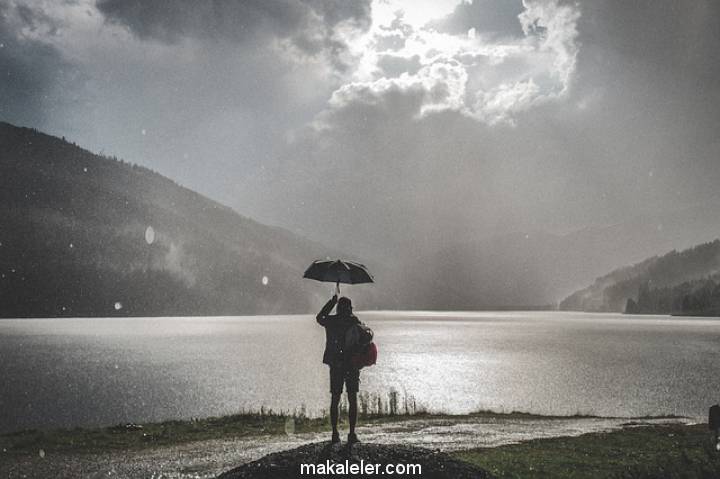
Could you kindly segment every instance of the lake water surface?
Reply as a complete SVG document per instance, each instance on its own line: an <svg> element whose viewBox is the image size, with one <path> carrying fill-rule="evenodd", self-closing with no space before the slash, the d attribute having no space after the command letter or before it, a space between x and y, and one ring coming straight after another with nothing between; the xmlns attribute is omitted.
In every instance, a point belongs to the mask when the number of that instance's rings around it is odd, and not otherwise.
<svg viewBox="0 0 720 479"><path fill-rule="evenodd" d="M361 372L361 390L385 396L392 388L430 410L457 413L483 409L565 415L578 413L622 417L669 414L703 417L709 405L720 401L720 320L707 318L633 317L619 315L548 312L435 313L431 312L362 312L357 314L375 330L379 354L378 364ZM325 334L311 316L286 316L201 318L45 319L0 320L0 385L0 430L101 425L228 414L262 407L293 412L305 406L309 414L319 414L329 402L327 368L321 362Z"/></svg>

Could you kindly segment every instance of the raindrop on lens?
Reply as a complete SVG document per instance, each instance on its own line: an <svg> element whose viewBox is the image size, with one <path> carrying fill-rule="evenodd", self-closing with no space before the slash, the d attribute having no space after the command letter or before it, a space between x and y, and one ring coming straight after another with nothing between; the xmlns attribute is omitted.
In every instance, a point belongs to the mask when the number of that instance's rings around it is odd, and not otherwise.
<svg viewBox="0 0 720 479"><path fill-rule="evenodd" d="M148 226L145 231L145 241L146 241L148 245L152 245L154 243L155 239L155 232L152 226Z"/></svg>
<svg viewBox="0 0 720 479"><path fill-rule="evenodd" d="M122 307L123 307L121 302L115 302L114 307L115 310L118 311L122 309Z"/></svg>
<svg viewBox="0 0 720 479"><path fill-rule="evenodd" d="M286 435L291 435L295 433L295 421L293 417L288 417L285 421L285 427L284 427Z"/></svg>
<svg viewBox="0 0 720 479"><path fill-rule="evenodd" d="M267 276L263 276L262 279L262 284L264 285L268 285L269 281L268 277Z"/></svg>

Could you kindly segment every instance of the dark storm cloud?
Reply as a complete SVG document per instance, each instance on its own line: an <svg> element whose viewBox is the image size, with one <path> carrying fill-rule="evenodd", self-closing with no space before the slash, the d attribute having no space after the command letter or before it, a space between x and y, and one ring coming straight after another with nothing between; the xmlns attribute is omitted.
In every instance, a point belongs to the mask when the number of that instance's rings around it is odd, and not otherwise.
<svg viewBox="0 0 720 479"><path fill-rule="evenodd" d="M39 10L24 5L14 6L0 2L0 118L13 121L19 124L42 128L47 125L48 117L63 109L74 101L74 97L77 93L76 86L81 76L74 65L65 59L55 47L39 41L19 35L19 30L26 29L32 32L44 27L52 35L57 29L59 24Z"/></svg>
<svg viewBox="0 0 720 479"><path fill-rule="evenodd" d="M55 35L60 25L57 21L39 9L35 9L27 5L16 5L16 11L20 27L29 29L31 31L36 31L41 28L46 28L49 35Z"/></svg>
<svg viewBox="0 0 720 479"><path fill-rule="evenodd" d="M175 0L159 2L148 2L141 0L100 0L96 6L111 21L125 25L142 38L153 38L169 42L175 42L188 38L223 40L240 42L259 37L266 39L274 37L291 40L296 47L307 54L315 55L326 50L338 65L342 65L338 58L344 50L344 44L333 38L333 30L342 22L350 22L356 29L369 27L370 0L347 2L337 2L329 0L248 0L237 2L222 0L212 0L201 2L190 0Z"/></svg>
<svg viewBox="0 0 720 479"><path fill-rule="evenodd" d="M237 2L217 0L198 2L191 0L178 0L158 2L148 2L141 0L100 0L97 4L98 9L109 19L124 24L141 37L155 38L166 41L177 41L187 37L223 37L239 40L260 32L271 34L287 35L302 27L307 20L308 10L302 3L291 1L265 1L261 0Z"/></svg>

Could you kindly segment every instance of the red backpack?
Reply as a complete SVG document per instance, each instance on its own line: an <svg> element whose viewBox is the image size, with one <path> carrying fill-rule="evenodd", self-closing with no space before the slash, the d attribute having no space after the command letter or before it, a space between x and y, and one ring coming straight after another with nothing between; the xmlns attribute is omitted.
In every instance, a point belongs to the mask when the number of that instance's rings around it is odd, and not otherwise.
<svg viewBox="0 0 720 479"><path fill-rule="evenodd" d="M351 362L352 366L358 369L376 364L377 358L377 347L373 341L363 346L361 346L360 351L355 352L351 357Z"/></svg>
<svg viewBox="0 0 720 479"><path fill-rule="evenodd" d="M350 364L355 368L360 369L364 367L370 366L375 364L377 360L377 346L372 341L374 334L372 330L363 323L358 323L348 330L346 334L346 347L353 352L350 358Z"/></svg>

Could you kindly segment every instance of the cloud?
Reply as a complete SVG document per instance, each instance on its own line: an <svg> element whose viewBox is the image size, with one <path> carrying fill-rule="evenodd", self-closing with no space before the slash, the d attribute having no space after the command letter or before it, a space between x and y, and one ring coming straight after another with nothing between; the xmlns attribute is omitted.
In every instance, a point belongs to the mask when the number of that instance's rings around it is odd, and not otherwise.
<svg viewBox="0 0 720 479"><path fill-rule="evenodd" d="M343 22L349 22L360 25L366 23L370 5L366 2L351 2L335 3L327 1L289 0L247 0L240 2L230 2L219 0L211 0L199 3L191 0L173 0L161 2L145 2L141 0L98 0L97 7L109 20L125 25L141 37L154 38L171 42L179 41L187 37L206 38L223 38L242 41L253 35L288 37L318 28L319 24L332 28Z"/></svg>
<svg viewBox="0 0 720 479"><path fill-rule="evenodd" d="M442 33L457 35L465 34L472 29L479 35L489 37L510 37L521 38L524 33L518 18L524 9L522 0L470 0L460 2L452 13L441 19L431 21L428 25Z"/></svg>
<svg viewBox="0 0 720 479"><path fill-rule="evenodd" d="M191 38L215 41L242 42L263 40L272 42L279 39L281 45L293 48L296 53L312 56L325 55L341 70L346 67L342 59L345 49L343 44L336 36L336 32L344 29L361 30L367 28L370 12L369 0L349 2L333 2L329 0L246 0L239 2L212 0L201 2L190 0L174 0L159 2L148 2L141 0L99 0L97 7L109 21L125 26L141 38L160 40L166 42L178 42Z"/></svg>
<svg viewBox="0 0 720 479"><path fill-rule="evenodd" d="M383 53L378 55L377 64L378 69L382 72L382 76L386 78L391 78L398 77L404 73L412 75L416 75L422 67L419 55L415 55L410 57L388 53Z"/></svg>
<svg viewBox="0 0 720 479"><path fill-rule="evenodd" d="M520 22L526 36L538 33L537 53L548 54L554 67L551 71L552 76L556 76L561 86L560 94L564 93L568 87L575 68L578 46L576 42L578 36L577 23L580 17L580 11L577 5L565 4L555 0L522 0L526 10L519 15Z"/></svg>
<svg viewBox="0 0 720 479"><path fill-rule="evenodd" d="M357 96L357 101L367 102L370 95L376 102L383 92L408 91L412 96L421 90L423 102L419 112L420 116L443 110L453 110L489 124L504 122L512 123L514 114L528 109L537 104L562 97L570 87L575 69L578 49L576 24L580 16L579 8L554 0L527 0L522 4L524 8L514 19L520 36L489 37L475 34L475 27L460 33L437 30L431 22L419 28L405 22L403 12L399 11L391 18L377 18L365 36L354 42L349 42L349 47L359 59L352 80L339 88L330 101L331 106L343 105ZM456 16L476 6L462 3L452 15ZM487 7L489 2L480 2L478 7Z"/></svg>
<svg viewBox="0 0 720 479"><path fill-rule="evenodd" d="M463 111L464 105L465 85L467 81L467 72L459 62L451 59L447 61L438 61L422 66L414 74L406 71L394 78L383 77L371 82L359 82L346 84L334 92L329 102L330 108L341 108L353 102L376 105L383 102L386 94L404 94L421 99L417 115L421 117L432 111L452 110Z"/></svg>
<svg viewBox="0 0 720 479"><path fill-rule="evenodd" d="M401 254L416 243L434 245L453 239L468 239L526 228L566 228L591 222L609 223L666 209L689 193L678 179L688 177L689 169L714 173L706 179L697 176L689 183L702 186L706 193L718 167L700 167L705 161L716 161L719 144L698 120L686 117L694 125L691 131L671 119L690 106L696 114L703 111L694 104L666 107L667 102L681 101L685 94L659 101L673 77L699 78L694 73L663 70L662 50L646 61L652 69L638 77L636 53L653 46L653 36L628 24L622 39L613 31L619 20L607 17L624 16L622 5L579 4L549 1L526 1L517 21L520 33L514 37L450 34L408 24L399 13L372 27L352 49L360 54L354 76L334 91L325 109L316 116L311 128L299 130L275 165L267 165L264 175L248 180L268 185L273 177L283 185L283 196L297 199L291 202L265 196L265 204L256 205L261 215L317 239L332 238L338 245L357 250ZM692 95L714 94L714 77ZM698 25L697 12L687 11L693 22L680 18L670 23ZM681 38L688 34L675 25L664 35ZM632 51L618 56L616 44L633 43ZM678 59L696 50L671 52ZM717 125L718 114L704 120ZM693 162L680 160L692 154ZM323 181L333 186L318 188Z"/></svg>

